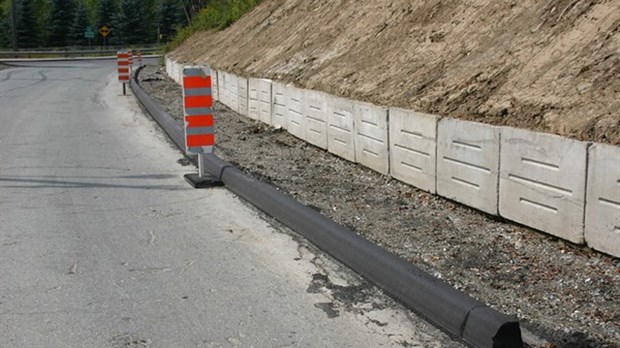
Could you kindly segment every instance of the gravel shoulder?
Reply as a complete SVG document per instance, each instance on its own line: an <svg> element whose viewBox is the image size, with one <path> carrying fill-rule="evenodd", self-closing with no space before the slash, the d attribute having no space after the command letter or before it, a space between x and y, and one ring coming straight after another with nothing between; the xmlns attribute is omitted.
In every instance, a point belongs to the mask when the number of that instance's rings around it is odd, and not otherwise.
<svg viewBox="0 0 620 348"><path fill-rule="evenodd" d="M276 186L301 202L461 290L503 312L518 316L524 327L547 340L540 347L620 347L620 260L569 243L522 226L516 225L422 191L359 165L347 161L304 142L283 131L241 116L216 102L216 155L234 164L244 171ZM181 87L167 77L162 67L148 65L140 74L140 84L163 108L182 122Z"/></svg>

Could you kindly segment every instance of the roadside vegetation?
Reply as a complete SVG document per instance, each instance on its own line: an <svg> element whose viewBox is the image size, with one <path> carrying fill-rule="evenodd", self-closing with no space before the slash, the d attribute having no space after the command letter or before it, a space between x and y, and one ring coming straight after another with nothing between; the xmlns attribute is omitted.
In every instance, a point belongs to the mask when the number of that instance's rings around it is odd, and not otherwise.
<svg viewBox="0 0 620 348"><path fill-rule="evenodd" d="M198 31L211 30L220 30L228 27L261 2L263 0L213 0L207 2L206 6L198 11L193 17L189 25L181 28L177 28L176 36L165 46L164 51L168 52L177 47L193 34Z"/></svg>

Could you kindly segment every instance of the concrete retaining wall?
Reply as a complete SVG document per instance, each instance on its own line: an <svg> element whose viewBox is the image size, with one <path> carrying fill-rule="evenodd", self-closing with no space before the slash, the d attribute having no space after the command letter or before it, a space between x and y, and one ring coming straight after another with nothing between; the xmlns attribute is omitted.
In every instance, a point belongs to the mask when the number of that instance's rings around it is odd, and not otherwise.
<svg viewBox="0 0 620 348"><path fill-rule="evenodd" d="M437 133L437 162L436 185L438 194L496 216L498 209L498 182L500 143L500 128L480 123L444 118L439 121Z"/></svg>
<svg viewBox="0 0 620 348"><path fill-rule="evenodd" d="M355 127L355 153L356 161L380 173L385 174L389 173L388 131L388 115L387 108L361 102L355 102L354 123Z"/></svg>
<svg viewBox="0 0 620 348"><path fill-rule="evenodd" d="M436 158L437 136L437 116L427 115L408 110L397 108L389 108L389 128L391 173L394 178L432 193L436 193Z"/></svg>
<svg viewBox="0 0 620 348"><path fill-rule="evenodd" d="M582 142L547 134L506 127L502 128L500 175L500 216L546 232L575 243L583 243L583 222L585 199L586 158L587 144Z"/></svg>
<svg viewBox="0 0 620 348"><path fill-rule="evenodd" d="M219 74L217 70L211 70L211 74L212 74L211 78L212 90L212 97L214 101L219 101L219 97L218 78L218 74Z"/></svg>
<svg viewBox="0 0 620 348"><path fill-rule="evenodd" d="M239 109L238 113L242 115L248 117L248 79L240 77L237 78L238 86L238 109Z"/></svg>
<svg viewBox="0 0 620 348"><path fill-rule="evenodd" d="M281 127L287 129L288 124L287 115L287 98L284 84L277 82L273 82L272 87L272 125Z"/></svg>
<svg viewBox="0 0 620 348"><path fill-rule="evenodd" d="M585 232L585 239L588 245L595 249L620 257L620 147L603 144L594 144L589 149L589 158L586 205Z"/></svg>
<svg viewBox="0 0 620 348"><path fill-rule="evenodd" d="M598 143L592 144L536 132L439 117L396 108L387 108L346 99L311 90L305 90L264 79L243 79L218 70L217 83L220 101L243 114L245 90L244 86L247 80L247 116L274 126L280 125L294 135L345 159L361 164L424 190L452 199L490 214L497 215L576 243L584 243L597 250L620 258L620 147ZM181 65L166 59L166 70L175 81L180 82Z"/></svg>
<svg viewBox="0 0 620 348"><path fill-rule="evenodd" d="M328 96L326 101L328 113L327 118L328 124L327 135L328 151L352 162L356 162L355 151L354 122L354 102L350 100L333 96Z"/></svg>

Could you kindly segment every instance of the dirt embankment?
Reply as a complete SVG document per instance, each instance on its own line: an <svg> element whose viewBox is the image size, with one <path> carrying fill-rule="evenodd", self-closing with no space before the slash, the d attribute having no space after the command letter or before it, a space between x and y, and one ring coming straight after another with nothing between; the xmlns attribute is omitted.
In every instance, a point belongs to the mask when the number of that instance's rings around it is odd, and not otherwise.
<svg viewBox="0 0 620 348"><path fill-rule="evenodd" d="M439 1L377 0L358 1L346 0L265 0L260 6L224 31L198 33L173 53L177 60L187 62L208 62L214 67L244 76L264 77L291 82L300 87L309 88L382 105L403 107L444 116L530 129L590 141L620 145L620 1L616 0L498 0Z"/></svg>

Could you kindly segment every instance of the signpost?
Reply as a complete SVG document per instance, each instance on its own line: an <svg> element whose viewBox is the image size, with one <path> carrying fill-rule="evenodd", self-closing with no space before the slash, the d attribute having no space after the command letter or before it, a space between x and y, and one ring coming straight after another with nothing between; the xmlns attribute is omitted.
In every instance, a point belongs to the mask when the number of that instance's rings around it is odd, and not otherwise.
<svg viewBox="0 0 620 348"><path fill-rule="evenodd" d="M103 42L105 48L106 45L106 39L109 34L110 34L110 30L108 27L104 25L99 29L99 33L103 38Z"/></svg>
<svg viewBox="0 0 620 348"><path fill-rule="evenodd" d="M95 34L93 29L91 26L87 26L85 29L84 33L84 37L88 39L88 44L90 49L91 43L91 38L92 40L95 36Z"/></svg>
<svg viewBox="0 0 620 348"><path fill-rule="evenodd" d="M195 68L183 68L183 97L185 128L185 132L186 154L198 154L198 174L187 174L183 177L195 188L201 188L219 186L224 184L215 177L209 174L205 167L205 156L212 153L215 142L214 133L213 110L212 111L213 102L211 92L211 83L210 68L195 67Z"/></svg>

